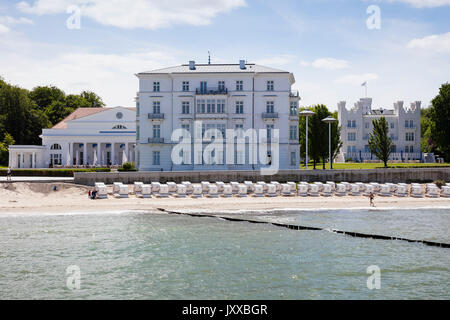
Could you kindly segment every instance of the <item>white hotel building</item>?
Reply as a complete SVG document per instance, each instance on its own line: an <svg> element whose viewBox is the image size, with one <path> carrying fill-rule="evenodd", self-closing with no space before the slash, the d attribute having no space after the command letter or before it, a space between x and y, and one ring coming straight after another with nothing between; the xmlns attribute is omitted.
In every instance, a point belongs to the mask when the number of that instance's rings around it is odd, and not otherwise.
<svg viewBox="0 0 450 320"><path fill-rule="evenodd" d="M338 117L341 128L341 139L344 143L337 161L342 162L348 159L355 161L377 160L375 156L370 153L368 144L369 136L373 129L372 120L383 117L387 120L389 127L389 134L393 141L394 146L389 160L403 161L414 160L422 160L421 145L421 125L420 121L421 109L421 102L417 101L411 104L409 110L403 107L403 101L395 102L393 110L381 109L372 109L372 98L361 98L351 110L346 109L346 101L338 103Z"/></svg>
<svg viewBox="0 0 450 320"><path fill-rule="evenodd" d="M266 143L273 143L273 129L279 129L279 169L299 169L298 110L299 95L290 90L295 81L293 74L289 72L253 64L248 64L241 60L239 64L196 64L192 61L188 64L140 73L136 75L139 79L139 91L137 95L136 129L137 127L136 165L140 171L232 170L249 170L260 169L272 155L269 151L264 160L258 159L256 164L249 159L248 142L244 153L234 148L233 163L229 164L225 145L222 151L209 153L201 151L212 142L200 142L200 151L193 146L199 136L194 137L194 125L198 125L203 134L208 129L218 129L223 135L226 144L225 133L227 129L235 129L242 134L249 129L268 129ZM179 128L186 129L192 136L190 150L181 152L182 162L178 164L172 161L172 150L179 141L172 141L172 133ZM214 158L212 163L205 159Z"/></svg>
<svg viewBox="0 0 450 320"><path fill-rule="evenodd" d="M15 145L9 146L9 167L14 168L37 168L87 166L92 166L96 167L114 165L120 165L125 161L134 161L136 138L136 113L135 108L117 107L113 108L79 108L63 120L51 128L42 130L42 146L26 145Z"/></svg>

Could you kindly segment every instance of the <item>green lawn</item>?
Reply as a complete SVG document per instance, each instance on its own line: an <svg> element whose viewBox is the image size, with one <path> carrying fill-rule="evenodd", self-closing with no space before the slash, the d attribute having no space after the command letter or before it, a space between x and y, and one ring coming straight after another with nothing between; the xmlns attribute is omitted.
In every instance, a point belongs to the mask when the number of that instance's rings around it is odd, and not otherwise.
<svg viewBox="0 0 450 320"><path fill-rule="evenodd" d="M385 166L381 163L333 163L333 169L371 169L382 168ZM427 163L393 163L388 165L389 168L420 168L441 167L450 167L450 163L439 164ZM316 165L316 169L323 169L322 163ZM308 164L308 169L313 169L313 163ZM301 164L301 169L305 169L305 164ZM326 169L329 169L329 163L326 164Z"/></svg>

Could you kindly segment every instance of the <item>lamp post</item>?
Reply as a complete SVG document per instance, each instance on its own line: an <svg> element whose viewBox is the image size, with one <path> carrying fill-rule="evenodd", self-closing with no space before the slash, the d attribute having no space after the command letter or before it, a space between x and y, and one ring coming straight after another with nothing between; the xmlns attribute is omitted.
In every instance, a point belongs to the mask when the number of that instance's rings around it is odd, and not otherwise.
<svg viewBox="0 0 450 320"><path fill-rule="evenodd" d="M306 156L305 161L306 169L308 169L308 118L316 113L310 110L304 110L299 113L300 115L306 117L306 144L305 148Z"/></svg>
<svg viewBox="0 0 450 320"><path fill-rule="evenodd" d="M322 120L324 122L329 124L329 156L330 166L330 170L332 169L332 165L331 144L331 127L332 123L334 123L338 121L338 120L330 116Z"/></svg>

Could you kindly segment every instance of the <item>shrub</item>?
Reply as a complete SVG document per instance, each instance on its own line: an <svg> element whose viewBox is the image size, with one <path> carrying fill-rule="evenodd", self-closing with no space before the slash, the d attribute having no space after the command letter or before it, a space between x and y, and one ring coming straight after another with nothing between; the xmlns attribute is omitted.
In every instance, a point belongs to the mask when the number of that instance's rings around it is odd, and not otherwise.
<svg viewBox="0 0 450 320"><path fill-rule="evenodd" d="M12 176L29 176L50 177L73 177L75 172L108 172L112 171L108 168L91 168L87 169L12 169ZM0 169L0 176L6 176L7 169Z"/></svg>
<svg viewBox="0 0 450 320"><path fill-rule="evenodd" d="M445 186L446 182L443 180L436 180L435 182L434 180L434 184L439 188L442 188L442 186Z"/></svg>
<svg viewBox="0 0 450 320"><path fill-rule="evenodd" d="M137 171L137 169L135 167L133 162L125 162L124 164L123 162L122 168L119 168L118 171Z"/></svg>

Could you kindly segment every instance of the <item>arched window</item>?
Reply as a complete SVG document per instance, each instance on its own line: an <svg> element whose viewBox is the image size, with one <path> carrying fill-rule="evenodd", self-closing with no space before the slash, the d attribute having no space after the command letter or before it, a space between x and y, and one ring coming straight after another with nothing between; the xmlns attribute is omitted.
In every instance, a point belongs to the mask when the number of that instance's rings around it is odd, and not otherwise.
<svg viewBox="0 0 450 320"><path fill-rule="evenodd" d="M54 144L51 146L51 150L61 150L62 149L60 145L58 144Z"/></svg>
<svg viewBox="0 0 450 320"><path fill-rule="evenodd" d="M123 125L117 125L112 128L113 129L127 129L127 127Z"/></svg>

